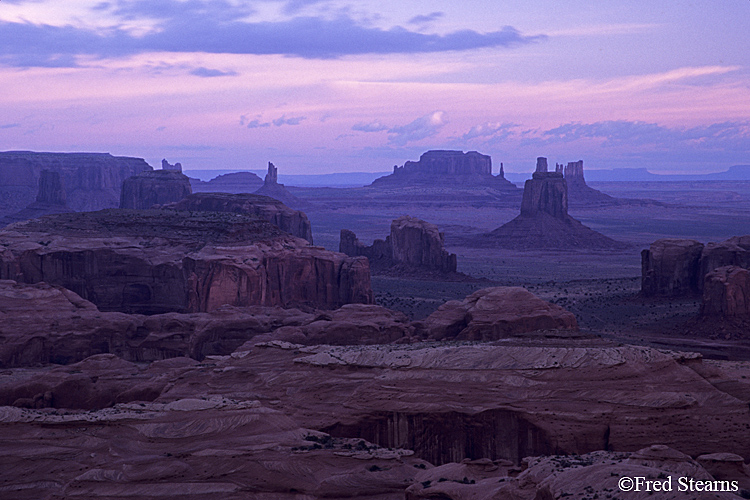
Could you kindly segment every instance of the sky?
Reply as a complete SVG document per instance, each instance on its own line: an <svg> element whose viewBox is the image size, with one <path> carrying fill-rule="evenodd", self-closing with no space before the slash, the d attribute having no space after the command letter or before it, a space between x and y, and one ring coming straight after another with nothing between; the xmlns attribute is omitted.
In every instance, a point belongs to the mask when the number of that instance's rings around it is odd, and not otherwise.
<svg viewBox="0 0 750 500"><path fill-rule="evenodd" d="M658 173L698 173L720 171L736 164L750 164L750 0L641 0L624 2L515 0L104 0L0 0L0 150L89 151L141 157L157 168L162 157L187 169L263 169L270 160L285 174L387 171L432 149L474 150L491 155L496 172L501 162L508 172L532 172L536 156L548 156L550 163L583 160L586 169L643 168Z"/></svg>

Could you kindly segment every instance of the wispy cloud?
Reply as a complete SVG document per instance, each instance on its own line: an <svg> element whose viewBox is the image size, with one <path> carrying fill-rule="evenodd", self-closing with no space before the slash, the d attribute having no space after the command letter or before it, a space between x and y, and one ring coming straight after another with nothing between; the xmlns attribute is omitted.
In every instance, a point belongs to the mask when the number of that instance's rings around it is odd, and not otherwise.
<svg viewBox="0 0 750 500"><path fill-rule="evenodd" d="M10 123L6 124L0 124L0 129L4 129L17 128L21 126L21 124L19 123Z"/></svg>
<svg viewBox="0 0 750 500"><path fill-rule="evenodd" d="M441 12L433 12L426 15L418 15L411 18L407 23L419 26L425 26L443 17L445 13Z"/></svg>
<svg viewBox="0 0 750 500"><path fill-rule="evenodd" d="M86 29L74 26L56 26L23 22L0 22L0 30L3 34L3 43L0 47L0 62L14 66L75 66L78 55L102 58L123 56L155 51L180 53L275 54L312 58L335 58L347 55L365 54L424 53L469 50L490 47L509 47L542 41L545 36L526 36L510 26L488 33L464 30L443 34L426 34L400 27L382 29L357 21L345 14L332 18L300 16L278 21L247 22L254 9L244 4L239 6L224 0L167 0L156 2L149 0L122 0L115 3L100 3L93 8L118 17L125 24L107 29ZM124 27L140 20L152 27L137 35ZM293 10L317 1L309 0L292 0L285 7ZM437 18L439 13L433 13L424 18Z"/></svg>
<svg viewBox="0 0 750 500"><path fill-rule="evenodd" d="M389 127L383 124L378 121L374 121L370 122L358 122L352 126L352 130L356 131L367 132L379 132L384 131L389 129Z"/></svg>
<svg viewBox="0 0 750 500"><path fill-rule="evenodd" d="M272 122L274 126L293 125L291 126L298 125L307 118L305 116L301 116L291 117L287 118L286 115L282 115L281 117L274 120Z"/></svg>
<svg viewBox="0 0 750 500"><path fill-rule="evenodd" d="M205 78L228 76L235 76L239 74L234 71L223 71L216 69L211 69L203 67L199 67L190 71L190 74L201 77L207 77Z"/></svg>
<svg viewBox="0 0 750 500"><path fill-rule="evenodd" d="M388 139L389 143L399 146L403 146L410 142L418 141L436 135L439 131L447 122L446 113L443 111L435 111L427 115L421 117L403 126L390 128L388 131L389 134Z"/></svg>

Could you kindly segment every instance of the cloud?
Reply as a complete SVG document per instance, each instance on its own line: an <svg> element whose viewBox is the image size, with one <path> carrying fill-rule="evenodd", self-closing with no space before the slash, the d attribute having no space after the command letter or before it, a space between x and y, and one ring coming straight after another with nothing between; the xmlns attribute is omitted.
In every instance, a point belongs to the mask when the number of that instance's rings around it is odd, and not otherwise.
<svg viewBox="0 0 750 500"><path fill-rule="evenodd" d="M384 125L377 121L367 123L359 122L353 125L351 129L355 131L368 132L378 132L388 130L388 126Z"/></svg>
<svg viewBox="0 0 750 500"><path fill-rule="evenodd" d="M190 74L201 77L205 77L209 78L212 77L231 76L235 76L239 74L234 71L223 71L215 69L211 69L203 67L199 67L190 71Z"/></svg>
<svg viewBox="0 0 750 500"><path fill-rule="evenodd" d="M0 129L7 129L20 127L22 125L19 123L10 123L8 124L0 124Z"/></svg>
<svg viewBox="0 0 750 500"><path fill-rule="evenodd" d="M427 15L418 15L412 18L408 22L408 24L421 25L425 25L433 22L438 19L442 18L444 16L444 12L433 12Z"/></svg>
<svg viewBox="0 0 750 500"><path fill-rule="evenodd" d="M469 140L482 137L505 138L513 134L513 129L517 127L517 125L512 123L486 122L485 123L473 126L469 131L461 136L461 140Z"/></svg>
<svg viewBox="0 0 750 500"><path fill-rule="evenodd" d="M3 43L0 47L0 62L14 66L75 66L77 56L89 56L101 58L116 57L156 51L179 53L275 54L312 58L332 58L361 54L425 53L468 50L491 47L510 47L542 41L544 36L526 36L510 26L486 34L466 29L445 34L426 34L400 27L384 29L358 22L344 13L333 19L319 17L301 16L279 21L247 22L247 16L253 12L249 7L237 6L225 0L165 0L157 2L150 0L121 1L114 3L100 3L93 9L106 10L126 22L122 25L104 29L86 29L74 26L56 26L23 22L0 22L0 30L3 34ZM143 25L151 26L147 32L133 33L122 27L146 20ZM310 4L310 0L288 4Z"/></svg>
<svg viewBox="0 0 750 500"><path fill-rule="evenodd" d="M308 5L312 5L321 3L326 0L288 0L283 9L284 14L294 14L298 12Z"/></svg>
<svg viewBox="0 0 750 500"><path fill-rule="evenodd" d="M436 135L441 128L447 123L445 111L436 111L419 118L406 125L399 127L394 127L388 130L389 135L388 139L389 143L399 146L403 146L410 142L418 141Z"/></svg>
<svg viewBox="0 0 750 500"><path fill-rule="evenodd" d="M277 126L288 125L299 125L301 121L305 120L307 118L304 116L286 118L286 115L282 115L281 117L272 121L273 125Z"/></svg>

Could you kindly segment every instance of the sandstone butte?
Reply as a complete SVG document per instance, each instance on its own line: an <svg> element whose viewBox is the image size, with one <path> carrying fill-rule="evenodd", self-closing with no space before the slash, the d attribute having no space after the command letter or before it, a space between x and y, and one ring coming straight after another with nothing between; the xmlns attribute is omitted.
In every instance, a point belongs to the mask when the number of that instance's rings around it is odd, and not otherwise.
<svg viewBox="0 0 750 500"><path fill-rule="evenodd" d="M621 250L627 248L626 244L611 239L585 226L568 214L568 185L559 167L556 172L548 172L547 159L539 156L533 178L526 181L519 216L489 233L470 238L467 242L470 246L485 247L495 247L522 250L550 249L561 250L574 250L580 248L599 250Z"/></svg>
<svg viewBox="0 0 750 500"><path fill-rule="evenodd" d="M283 232L271 223L248 215L214 212L180 212L168 210L106 210L98 212L49 215L43 218L11 225L0 233L4 245L0 254L0 278L27 283L45 282L64 286L97 305L101 310L152 314L173 311L186 312L211 311L223 305L262 305L266 306L335 308L347 303L372 303L368 264L365 258L353 258L310 245L306 241Z"/></svg>
<svg viewBox="0 0 750 500"><path fill-rule="evenodd" d="M428 273L432 271L446 275L451 274L456 274L457 262L456 255L448 253L444 247L444 236L435 225L417 218L406 216L402 216L392 221L389 234L385 240L376 239L371 246L363 245L351 230L341 229L339 251L351 256L364 256L368 258L371 268L375 272L385 272L394 271L400 274L413 274L422 271Z"/></svg>

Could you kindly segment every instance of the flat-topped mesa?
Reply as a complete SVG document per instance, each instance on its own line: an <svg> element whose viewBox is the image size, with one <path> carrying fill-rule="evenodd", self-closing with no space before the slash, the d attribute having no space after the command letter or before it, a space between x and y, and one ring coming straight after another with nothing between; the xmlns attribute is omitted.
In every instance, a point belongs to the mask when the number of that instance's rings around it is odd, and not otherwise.
<svg viewBox="0 0 750 500"><path fill-rule="evenodd" d="M128 209L148 209L155 205L161 205L178 201L191 194L192 190L189 178L178 170L162 170L146 171L125 180L122 185L120 203L119 208Z"/></svg>
<svg viewBox="0 0 750 500"><path fill-rule="evenodd" d="M418 162L410 161L405 162L403 166L394 166L393 173L375 180L372 184L374 186L420 184L445 184L456 183L472 185L480 185L497 189L517 190L515 186L504 178L504 170L501 163L500 173L496 177L492 173L492 161L490 156L473 151L466 152L451 150L431 150L422 154Z"/></svg>
<svg viewBox="0 0 750 500"><path fill-rule="evenodd" d="M377 239L369 247L360 242L352 231L345 229L341 230L339 251L351 256L364 256L368 258L371 264L371 268L376 271L386 271L390 268L397 267L405 272L412 270L436 271L444 274L456 273L457 259L455 254L448 253L444 248L444 236L434 224L409 216L403 216L392 221L390 234L385 240Z"/></svg>
<svg viewBox="0 0 750 500"><path fill-rule="evenodd" d="M0 217L16 213L35 201L37 195L42 172L46 170L58 173L65 192L68 206L72 211L86 211L118 207L122 183L128 177L153 169L142 158L116 157L106 153L53 153L22 151L0 152Z"/></svg>
<svg viewBox="0 0 750 500"><path fill-rule="evenodd" d="M0 278L26 283L44 282L65 287L97 305L103 311L149 314L172 312L209 312L225 306L247 306L251 305L334 309L348 303L373 303L367 259L353 258L310 245L307 241L287 234L271 223L251 215L216 212L181 212L170 210L119 210L53 215L12 225L0 232L4 245L0 251Z"/></svg>
<svg viewBox="0 0 750 500"><path fill-rule="evenodd" d="M305 213L291 208L278 200L267 196L244 193L194 193L177 202L162 206L162 208L180 211L201 211L230 212L255 216L270 222L286 232L306 240L311 244L313 243L312 231L310 221Z"/></svg>

